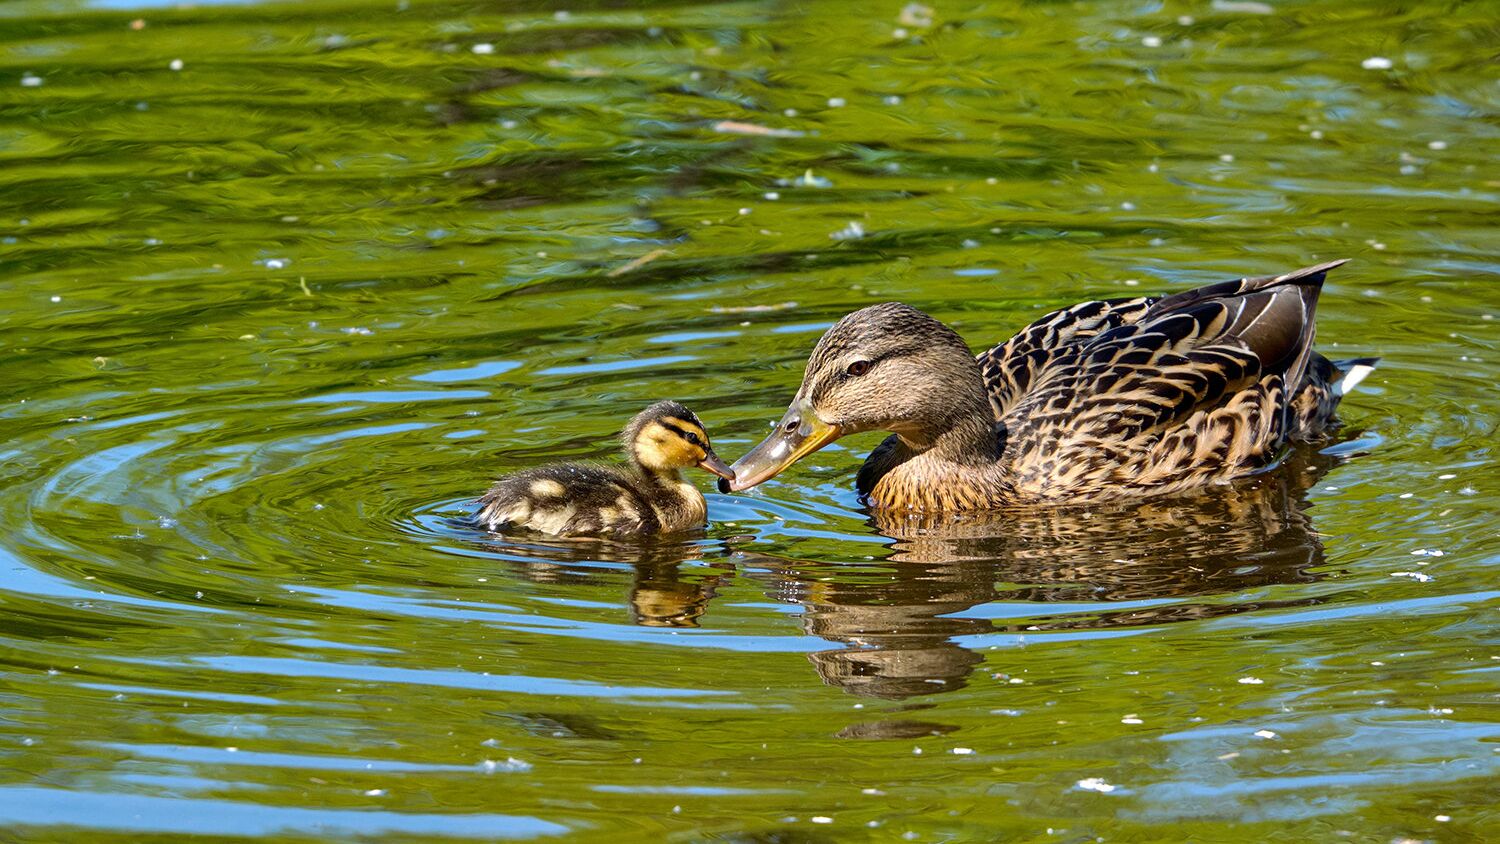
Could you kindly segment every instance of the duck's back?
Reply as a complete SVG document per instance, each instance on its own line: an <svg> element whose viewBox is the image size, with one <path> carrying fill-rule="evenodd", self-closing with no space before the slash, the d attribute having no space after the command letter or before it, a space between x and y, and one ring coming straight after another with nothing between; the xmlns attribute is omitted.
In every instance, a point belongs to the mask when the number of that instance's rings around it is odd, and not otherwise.
<svg viewBox="0 0 1500 844"><path fill-rule="evenodd" d="M996 418L1004 428L1006 443L1002 456L1018 495L1026 498L1087 500L1127 493L1162 492L1245 474L1269 463L1288 439L1314 437L1330 422L1339 393L1327 380L1338 369L1312 350L1315 308L1325 272L1343 262L1333 262L1274 277L1248 278L1161 297L1087 302L1046 316L1001 345L979 356Z"/></svg>
<svg viewBox="0 0 1500 844"><path fill-rule="evenodd" d="M521 528L559 535L636 535L656 532L660 527L658 515L642 489L644 481L623 469L582 463L570 463L535 468L502 478L480 499L475 521L487 530L500 531Z"/></svg>

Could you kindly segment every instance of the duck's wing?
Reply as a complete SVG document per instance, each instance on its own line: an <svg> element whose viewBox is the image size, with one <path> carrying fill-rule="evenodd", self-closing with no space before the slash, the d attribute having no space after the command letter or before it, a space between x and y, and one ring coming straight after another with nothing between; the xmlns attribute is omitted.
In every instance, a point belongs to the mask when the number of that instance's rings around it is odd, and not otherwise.
<svg viewBox="0 0 1500 844"><path fill-rule="evenodd" d="M1202 484L1205 475L1230 477L1268 462L1292 431L1289 396L1302 386L1311 359L1316 301L1327 271L1343 263L1339 260L1276 276L1249 278L1195 289L1155 300L1131 321L1057 351L1033 378L1033 385L1003 418L1011 437L1009 455L1020 487L1033 494L1061 495L1071 488Z"/></svg>
<svg viewBox="0 0 1500 844"><path fill-rule="evenodd" d="M977 355L995 419L1001 419L1031 387L1039 373L1045 370L1058 354L1091 340L1101 333L1135 322L1160 298L1138 297L1083 302L1048 314L1028 325L1007 341Z"/></svg>

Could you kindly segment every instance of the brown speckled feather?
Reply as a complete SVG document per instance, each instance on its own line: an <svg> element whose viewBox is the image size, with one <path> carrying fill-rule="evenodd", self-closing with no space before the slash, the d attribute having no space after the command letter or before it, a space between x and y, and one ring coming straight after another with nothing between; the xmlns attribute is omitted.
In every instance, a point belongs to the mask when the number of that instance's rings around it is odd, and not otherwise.
<svg viewBox="0 0 1500 844"><path fill-rule="evenodd" d="M1027 326L1006 342L978 355L990 400L996 419L1003 417L1016 401L1027 392L1036 374L1047 367L1058 353L1086 342L1100 333L1137 320L1158 299L1139 297L1131 299L1102 300L1085 302L1050 313Z"/></svg>
<svg viewBox="0 0 1500 844"><path fill-rule="evenodd" d="M1251 278L1197 289L1151 301L1143 310L1132 311L1117 325L1056 348L1031 377L1031 388L1014 400L1000 420L1010 439L1004 457L1016 493L1027 498L1081 500L1118 494L1170 491L1244 474L1270 462L1303 422L1292 410L1285 384L1303 385L1311 353L1317 297L1326 271L1337 264L1325 264L1277 277Z"/></svg>

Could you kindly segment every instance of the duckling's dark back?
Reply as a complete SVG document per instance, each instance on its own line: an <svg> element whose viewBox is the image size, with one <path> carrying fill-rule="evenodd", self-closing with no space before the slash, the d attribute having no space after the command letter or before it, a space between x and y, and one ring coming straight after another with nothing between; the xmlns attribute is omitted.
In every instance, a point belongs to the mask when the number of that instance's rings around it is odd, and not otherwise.
<svg viewBox="0 0 1500 844"><path fill-rule="evenodd" d="M485 529L497 531L513 528L523 528L561 535L594 534L636 535L656 532L661 527L655 510L640 488L642 481L617 468L585 464L560 464L535 468L500 479L479 501L480 508L474 519Z"/></svg>

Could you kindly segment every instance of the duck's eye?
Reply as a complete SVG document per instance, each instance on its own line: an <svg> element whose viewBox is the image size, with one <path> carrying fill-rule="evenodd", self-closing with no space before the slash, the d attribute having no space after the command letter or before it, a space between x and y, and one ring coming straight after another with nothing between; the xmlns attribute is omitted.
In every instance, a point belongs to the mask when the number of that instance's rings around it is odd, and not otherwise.
<svg viewBox="0 0 1500 844"><path fill-rule="evenodd" d="M846 371L849 376L860 376L866 374L872 366L869 360L856 360L848 365Z"/></svg>
<svg viewBox="0 0 1500 844"><path fill-rule="evenodd" d="M697 434L690 432L685 434L686 440L691 444L698 446L702 446L702 440Z"/></svg>

